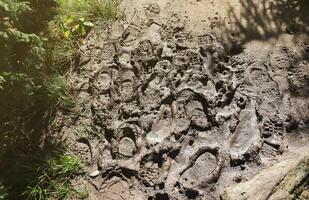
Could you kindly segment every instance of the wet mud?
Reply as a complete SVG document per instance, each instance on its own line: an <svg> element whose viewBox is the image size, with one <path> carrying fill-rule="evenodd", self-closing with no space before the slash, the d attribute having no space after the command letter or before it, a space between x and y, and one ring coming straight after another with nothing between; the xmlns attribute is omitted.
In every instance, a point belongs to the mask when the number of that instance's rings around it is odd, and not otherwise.
<svg viewBox="0 0 309 200"><path fill-rule="evenodd" d="M220 193L225 187L249 179L265 166L271 165L280 156L298 146L308 145L309 117L309 74L308 55L299 54L297 50L308 51L309 39L301 36L295 48L279 45L265 52L263 58L255 58L245 51L235 54L225 47L224 42L215 32L208 31L193 33L186 29L186 24L176 16L167 20L160 20L160 7L156 4L151 4L145 9L146 17L129 22L120 20L93 32L81 48L80 64L74 73L74 89L79 101L77 112L81 114L70 117L63 126L60 132L69 137L68 143L73 152L84 159L89 174L87 181L91 188L91 199L132 199L136 200L201 199L219 199Z"/></svg>

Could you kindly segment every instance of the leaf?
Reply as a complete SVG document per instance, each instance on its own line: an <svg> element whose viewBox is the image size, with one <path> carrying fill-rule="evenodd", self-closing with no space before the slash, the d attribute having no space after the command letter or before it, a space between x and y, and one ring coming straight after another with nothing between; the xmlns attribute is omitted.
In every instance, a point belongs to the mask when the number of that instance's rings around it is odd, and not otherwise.
<svg viewBox="0 0 309 200"><path fill-rule="evenodd" d="M71 31L69 30L65 30L63 33L65 38L69 38L71 34Z"/></svg>
<svg viewBox="0 0 309 200"><path fill-rule="evenodd" d="M65 24L68 25L72 24L74 22L74 18L72 16L68 16L65 21Z"/></svg>
<svg viewBox="0 0 309 200"><path fill-rule="evenodd" d="M86 33L84 26L79 24L77 29L76 29L79 35L84 36Z"/></svg>

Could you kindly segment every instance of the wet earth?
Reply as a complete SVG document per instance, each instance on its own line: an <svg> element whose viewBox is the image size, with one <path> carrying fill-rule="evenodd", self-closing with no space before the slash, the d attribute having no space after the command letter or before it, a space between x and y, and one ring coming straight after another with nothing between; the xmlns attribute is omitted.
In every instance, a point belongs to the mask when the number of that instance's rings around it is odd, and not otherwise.
<svg viewBox="0 0 309 200"><path fill-rule="evenodd" d="M228 186L250 179L264 167L272 165L279 158L296 147L309 145L309 68L308 59L309 41L305 36L299 35L294 47L282 44L263 52L263 56L255 57L249 51L232 52L223 39L214 32L208 31L193 33L186 29L186 24L176 16L164 21L159 21L160 7L156 4L151 4L145 11L147 17L131 22L120 20L94 31L88 38L85 45L81 47L81 55L78 68L74 71L73 83L74 91L78 99L77 114L62 116L59 132L66 137L70 149L84 160L88 173L87 178L76 182L86 182L91 188L90 199L130 199L134 200L201 199L220 199L220 193Z"/></svg>

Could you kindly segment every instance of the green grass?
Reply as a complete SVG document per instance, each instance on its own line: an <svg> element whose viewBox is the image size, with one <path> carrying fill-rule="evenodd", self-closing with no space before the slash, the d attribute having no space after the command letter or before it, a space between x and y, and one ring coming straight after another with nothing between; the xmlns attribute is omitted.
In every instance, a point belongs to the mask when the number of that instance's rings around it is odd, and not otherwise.
<svg viewBox="0 0 309 200"><path fill-rule="evenodd" d="M77 174L81 172L82 168L81 169L82 164L79 158L73 156L67 155L62 155L58 160L58 161L55 166L55 170L58 172L59 176L66 177L70 177L74 174Z"/></svg>
<svg viewBox="0 0 309 200"><path fill-rule="evenodd" d="M59 182L55 181L51 184L53 185L54 191L52 195L53 196L57 198L58 199L64 199L69 193L72 189L71 188L67 182Z"/></svg>
<svg viewBox="0 0 309 200"><path fill-rule="evenodd" d="M36 175L31 181L22 195L28 200L34 200L57 199L64 199L73 189L70 184L70 178L81 173L82 173L82 163L79 158L69 155L60 155L49 159L44 161L44 164L40 163L39 167L30 163L28 166L22 166L26 168Z"/></svg>
<svg viewBox="0 0 309 200"><path fill-rule="evenodd" d="M74 40L70 38L64 38L60 36L59 29L57 28L51 28L52 25L50 25L50 33L51 37L49 39L48 43L48 47L50 50L49 54L47 55L48 63L52 63L52 64L51 68L56 71L59 72L66 72L70 67L74 65L74 62L77 56L77 52L78 52L76 44Z"/></svg>
<svg viewBox="0 0 309 200"><path fill-rule="evenodd" d="M84 18L93 22L98 21L103 21L115 19L118 17L119 11L118 6L120 1L116 0L73 0L75 1L67 0L59 0L60 9L59 10L60 15L65 16L83 17Z"/></svg>
<svg viewBox="0 0 309 200"><path fill-rule="evenodd" d="M75 190L75 194L76 198L83 200L86 200L89 196L89 190L85 187L80 187L82 188L77 188L79 189Z"/></svg>
<svg viewBox="0 0 309 200"><path fill-rule="evenodd" d="M32 24L26 24L29 30L36 28L39 44L30 46L34 52L37 57L20 54L22 60L29 60L34 62L25 62L25 68L19 67L20 71L11 71L0 73L0 156L1 163L0 168L0 176L4 186L0 185L0 200L15 199L43 200L48 199L63 199L71 195L79 199L87 199L89 193L87 188L76 190L71 187L70 180L76 176L82 174L82 164L79 158L61 152L55 153L60 148L56 147L49 148L46 141L50 139L50 131L46 131L53 121L55 114L59 109L67 111L76 106L76 100L73 94L69 83L63 74L68 74L77 61L78 49L85 42L85 38L94 25L111 20L117 19L119 15L118 1L112 0L31 0L31 5L34 9L31 15L41 23L34 23L32 18L26 19ZM42 10L53 10L52 14L40 21L41 15L48 15ZM28 49L28 46L13 46L18 50ZM59 7L50 7L49 3L57 2ZM88 132L89 135L98 134L94 132ZM11 62L18 63L16 59ZM9 50L4 48L3 52Z"/></svg>
<svg viewBox="0 0 309 200"><path fill-rule="evenodd" d="M52 68L57 69L60 71L66 71L73 66L77 56L77 49L84 43L84 39L95 24L117 19L120 16L118 7L119 3L118 0L57 0L58 4L58 15L49 23L48 34L48 49L50 50L48 53L48 62L53 64Z"/></svg>
<svg viewBox="0 0 309 200"><path fill-rule="evenodd" d="M90 19L95 20L104 20L102 21L117 19L118 15L119 17L119 12L118 7L119 3L118 0L88 0L89 2L89 7L87 11Z"/></svg>
<svg viewBox="0 0 309 200"><path fill-rule="evenodd" d="M57 75L52 75L48 80L46 84L46 86L48 93L48 97L51 103L49 103L55 107L55 108L59 107L66 110L70 110L71 108L75 106L75 104L76 100L75 100L69 85L65 78L63 76Z"/></svg>

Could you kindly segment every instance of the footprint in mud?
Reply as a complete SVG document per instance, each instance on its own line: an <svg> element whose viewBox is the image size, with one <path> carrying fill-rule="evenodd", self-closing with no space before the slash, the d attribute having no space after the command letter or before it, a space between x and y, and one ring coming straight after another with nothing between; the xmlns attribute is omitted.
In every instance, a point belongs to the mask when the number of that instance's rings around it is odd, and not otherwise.
<svg viewBox="0 0 309 200"><path fill-rule="evenodd" d="M268 98L272 99L276 99L280 96L280 92L277 83L272 80L269 74L267 69L262 63L256 62L254 63L253 63L246 69L245 73L247 80L245 81L249 84L249 88L251 88L258 96L261 100L264 100Z"/></svg>
<svg viewBox="0 0 309 200"><path fill-rule="evenodd" d="M160 8L158 4L156 3L152 3L150 4L149 4L147 8L145 10L145 15L149 18L153 18L158 17L158 16L160 13Z"/></svg>
<svg viewBox="0 0 309 200"><path fill-rule="evenodd" d="M233 82L229 81L224 81L220 80L215 83L215 88L217 92L216 99L216 100L215 104L219 107L223 107L229 104L234 96L235 91L236 87Z"/></svg>
<svg viewBox="0 0 309 200"><path fill-rule="evenodd" d="M210 126L210 124L209 123L203 107L202 103L198 101L190 101L187 105L187 111L189 116L191 116L191 125L195 128L201 130L205 130L209 128Z"/></svg>
<svg viewBox="0 0 309 200"><path fill-rule="evenodd" d="M176 127L183 127L183 128L179 130L187 130L188 128L187 126L191 123L192 127L200 130L204 130L209 128L210 127L210 123L208 121L203 103L201 102L205 101L199 93L196 93L190 89L182 89L177 93L176 104L176 110L175 115ZM181 133L182 132L176 131L174 132L177 133ZM182 122L187 121L187 124Z"/></svg>
<svg viewBox="0 0 309 200"><path fill-rule="evenodd" d="M111 82L112 80L109 74L109 72L105 71L101 72L99 72L94 83L94 87L100 92L98 93L103 93L108 92L111 86Z"/></svg>
<svg viewBox="0 0 309 200"><path fill-rule="evenodd" d="M111 99L109 94L107 93L103 94L101 94L95 98L91 101L91 108L92 114L97 115L103 114L103 115L105 114L101 112L107 112L111 107Z"/></svg>
<svg viewBox="0 0 309 200"><path fill-rule="evenodd" d="M177 51L174 57L173 58L173 62L172 60L173 65L174 65L178 68L183 69L187 69L189 66L190 60L188 56L187 55L187 51L185 50L181 51Z"/></svg>
<svg viewBox="0 0 309 200"><path fill-rule="evenodd" d="M123 48L119 54L118 57L118 62L121 66L121 67L125 68L125 67L129 68L133 68L130 65L131 58L131 54L130 50L128 50L124 48Z"/></svg>
<svg viewBox="0 0 309 200"><path fill-rule="evenodd" d="M255 154L260 149L262 144L261 141L260 133L256 114L255 106L253 102L249 102L246 107L246 108L241 111L239 117L239 121L240 121L231 139L230 140L229 148L230 156L232 161L236 161L245 160L246 156L250 156L251 154Z"/></svg>
<svg viewBox="0 0 309 200"><path fill-rule="evenodd" d="M223 157L222 153L219 148L220 147L213 146L207 141L203 138L189 138L191 139L186 139L182 146L178 155L171 163L170 171L166 179L166 191L170 194L177 199L181 199L192 196L195 199L204 195L204 189L211 187L211 185L216 183L217 179L220 177L221 169L223 166Z"/></svg>
<svg viewBox="0 0 309 200"><path fill-rule="evenodd" d="M198 48L194 49L191 49L187 50L187 55L189 58L190 64L192 67L196 65L202 65L203 63L203 59Z"/></svg>
<svg viewBox="0 0 309 200"><path fill-rule="evenodd" d="M173 130L172 127L172 120L171 115L172 117L171 109L169 105L163 105L165 104L161 105L159 112L155 119L154 118L152 125L151 130L148 134L147 132L146 140L151 144L157 144L161 143L165 140L171 136Z"/></svg>
<svg viewBox="0 0 309 200"><path fill-rule="evenodd" d="M132 82L134 81L130 80L124 80L121 84L119 89L121 98L123 102L128 102L133 100L135 95L134 87Z"/></svg>
<svg viewBox="0 0 309 200"><path fill-rule="evenodd" d="M157 62L154 68L154 71L158 73L160 75L165 75L173 69L173 67L169 60L161 60Z"/></svg>
<svg viewBox="0 0 309 200"><path fill-rule="evenodd" d="M165 186L164 185L167 174L170 167L171 159L171 153L169 152L170 148L166 147L165 149L164 146L161 150L157 151L153 151L148 154L145 155L141 160L140 164L141 164L139 177L142 181L143 184L147 187L151 187L159 190L163 190Z"/></svg>
<svg viewBox="0 0 309 200"><path fill-rule="evenodd" d="M289 49L286 47L277 47L271 51L268 55L269 62L268 66L269 70L269 73L272 78L277 84L279 88L281 94L287 91L288 91L289 87L288 76L288 70L294 65L295 65L296 60L295 56L295 52L293 52Z"/></svg>
<svg viewBox="0 0 309 200"><path fill-rule="evenodd" d="M216 179L218 178L221 165L219 158L218 151L217 149L206 148L204 149L202 148L198 150L198 151L191 159L189 165L186 170L181 173L181 177L180 181L184 187L189 188L201 188L206 187L208 183L210 183Z"/></svg>
<svg viewBox="0 0 309 200"><path fill-rule="evenodd" d="M117 176L113 176L100 188L100 193L97 197L97 199L118 200L125 200L123 199L130 200L145 200L146 196L143 191L142 191L136 186L129 182L125 176L125 178L121 178Z"/></svg>
<svg viewBox="0 0 309 200"><path fill-rule="evenodd" d="M166 77L169 72L171 69L171 63L167 60L162 60L157 63L154 68L152 74L145 78L146 79L144 84L143 84L141 88L141 92L142 94L140 98L141 102L142 105L148 110L152 109L156 107L166 98L170 95L171 91L168 85L169 81Z"/></svg>
<svg viewBox="0 0 309 200"><path fill-rule="evenodd" d="M119 158L129 158L135 155L136 152L138 151L140 142L139 139L141 136L141 129L136 125L135 124L123 123L117 129L111 139L111 141L112 153Z"/></svg>
<svg viewBox="0 0 309 200"><path fill-rule="evenodd" d="M136 87L135 78L135 74L133 71L129 70L126 70L120 74L120 80L116 82L119 82L119 86L118 91L119 89L119 95L121 99L122 102L130 102L137 98L138 92L137 94Z"/></svg>
<svg viewBox="0 0 309 200"><path fill-rule="evenodd" d="M125 137L121 139L119 143L119 150L118 148L119 154L120 154L126 157L132 157L136 151L136 146L134 142L131 138L127 137Z"/></svg>
<svg viewBox="0 0 309 200"><path fill-rule="evenodd" d="M266 116L263 120L263 124L262 135L264 139L264 142L271 146L276 150L279 150L280 146L282 145L283 135L285 131L284 128L283 123L278 117L274 118L266 118Z"/></svg>
<svg viewBox="0 0 309 200"><path fill-rule="evenodd" d="M147 62L152 60L154 57L154 48L151 42L150 41L145 39L146 40L141 40L138 44L136 48L133 50L132 55L132 59L137 62L144 63L142 64L147 64ZM147 68L145 72L148 73Z"/></svg>

